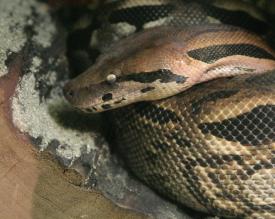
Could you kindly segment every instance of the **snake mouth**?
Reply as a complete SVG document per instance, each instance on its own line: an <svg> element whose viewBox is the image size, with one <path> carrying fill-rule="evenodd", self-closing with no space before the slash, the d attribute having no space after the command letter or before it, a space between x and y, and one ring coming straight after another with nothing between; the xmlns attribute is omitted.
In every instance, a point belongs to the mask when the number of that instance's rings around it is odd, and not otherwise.
<svg viewBox="0 0 275 219"><path fill-rule="evenodd" d="M63 94L66 100L68 100L68 102L72 103L76 95L75 91L74 90L70 88L69 84L67 83L63 88Z"/></svg>
<svg viewBox="0 0 275 219"><path fill-rule="evenodd" d="M110 95L112 96L111 100L103 100L102 95L97 95L97 97L90 97L93 92L87 93L86 97L81 99L82 95L81 96L82 89L76 90L75 90L70 82L63 87L63 94L66 100L72 105L76 108L80 109L82 111L90 113L97 113L124 106L129 104L130 103L140 95L138 91L134 90L123 95L120 95L116 97L112 97L115 95ZM108 94L112 94L111 90ZM84 89L83 89L84 92L86 90ZM133 96L132 98L130 97ZM127 104L126 103L127 100Z"/></svg>
<svg viewBox="0 0 275 219"><path fill-rule="evenodd" d="M102 102L104 101L99 101L98 103L92 104L88 106L84 107L80 107L80 110L89 113L98 113L114 109L121 107L137 102L144 101L141 99L140 101L136 101L138 91L134 91L132 92L127 93L129 94L122 95L118 97L114 98L110 101ZM132 95L135 98L131 98Z"/></svg>

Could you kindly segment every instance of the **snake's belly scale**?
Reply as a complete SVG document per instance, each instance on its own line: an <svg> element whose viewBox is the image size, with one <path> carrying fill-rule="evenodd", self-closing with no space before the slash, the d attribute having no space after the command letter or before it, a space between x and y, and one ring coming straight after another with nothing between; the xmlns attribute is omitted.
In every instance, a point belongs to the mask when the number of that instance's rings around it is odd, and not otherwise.
<svg viewBox="0 0 275 219"><path fill-rule="evenodd" d="M259 13L255 18L247 12L243 14L238 11L236 15L241 15L239 19L233 18L234 11L231 3L237 1L211 1L213 5L198 1L151 0L147 1L118 1L116 8L108 14L108 22L117 22L118 26L104 25L96 34L102 33L102 39L95 40L104 55L98 60L97 64L65 88L66 97L74 105L86 111L96 112L118 108L109 112L116 127L116 140L119 150L133 173L141 180L160 193L182 205L218 216L244 218L275 218L275 190L274 186L275 176L275 88L275 53L261 40L257 41L254 35L246 35L244 30L236 30L237 38L229 39L234 30L218 26L206 26L210 23L217 23L216 15L220 15L220 20L227 24L234 24L253 31L259 30L263 36L268 26ZM112 54L109 49L110 42L158 25L179 28L200 25L212 36L207 37L189 33L194 42L189 44L184 52L195 70L206 69L199 81L202 82L219 77L219 74L236 77L218 79L197 85L193 84L185 91L173 96L169 95L164 98L150 99L120 108L120 103L130 102L126 95L115 101L114 89L123 92L129 81L129 93L133 92L133 87L142 83L149 86L139 88L142 94L153 92L157 83L162 85L175 79L177 84L187 82L192 76L192 70L183 76L168 67L149 71L145 63L155 59L143 57L137 58L134 42L139 46L146 37L146 33L125 41L110 49L118 52ZM106 63L119 69L109 74ZM179 42L168 39L168 49ZM229 10L220 9L224 2L229 2ZM152 43L149 40L144 48L146 52ZM92 105L99 99L104 102L100 105ZM240 61L247 64L239 66L235 64ZM149 29L148 36L155 40ZM180 31L169 35L181 35ZM126 70L133 74L123 75ZM126 34L123 25L130 31ZM228 37L228 41L224 44L224 40ZM101 77L98 72L105 73ZM90 95L91 91L97 95Z"/></svg>

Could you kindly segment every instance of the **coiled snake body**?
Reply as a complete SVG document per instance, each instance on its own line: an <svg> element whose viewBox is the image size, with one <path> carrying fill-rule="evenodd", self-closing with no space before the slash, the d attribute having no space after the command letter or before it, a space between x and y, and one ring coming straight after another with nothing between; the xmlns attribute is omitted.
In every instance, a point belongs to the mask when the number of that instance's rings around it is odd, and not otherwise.
<svg viewBox="0 0 275 219"><path fill-rule="evenodd" d="M135 23L135 29L131 32L138 32L115 43L110 47L102 44L103 53L92 67L65 86L64 91L66 98L75 106L85 111L98 112L118 108L112 112L117 128L117 141L124 156L132 171L145 183L167 197L197 210L227 217L252 218L275 218L275 190L274 186L275 144L275 53L263 39L248 30L223 24L208 24L217 20L211 17L219 13L220 7L197 1L156 1L121 1L107 17L111 20L119 23L116 27L121 29L125 16L129 21L126 25ZM243 28L255 27L249 22L263 22L252 17L247 12L237 12L245 18L241 22ZM229 14L221 13L222 23L229 23L233 20L231 7ZM131 14L137 13L145 19L149 16L154 20L144 24ZM187 23L185 15L190 19L190 13L195 18ZM113 31L114 25L109 25L107 29ZM101 37L106 40L111 35L107 34ZM122 32L116 31L115 40ZM157 23L161 27L152 27ZM153 15L146 15L150 11Z"/></svg>

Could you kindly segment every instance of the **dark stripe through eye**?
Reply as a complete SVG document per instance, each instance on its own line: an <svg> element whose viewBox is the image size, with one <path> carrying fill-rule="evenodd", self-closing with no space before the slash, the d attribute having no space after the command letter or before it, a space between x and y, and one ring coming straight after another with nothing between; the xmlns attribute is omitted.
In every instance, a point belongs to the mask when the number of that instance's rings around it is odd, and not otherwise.
<svg viewBox="0 0 275 219"><path fill-rule="evenodd" d="M121 82L128 81L133 81L143 83L150 83L154 82L158 80L162 83L176 82L177 83L183 83L185 82L187 78L183 76L172 73L170 70L166 69L161 69L159 70L150 72L146 72L134 73L128 75L122 76L117 79L117 81Z"/></svg>
<svg viewBox="0 0 275 219"><path fill-rule="evenodd" d="M170 4L165 4L167 5L150 5L138 6L116 10L110 15L109 19L110 23L113 23L126 22L132 25L136 26L137 30L141 30L142 29L144 24L148 22L157 20L163 18L167 17L169 14L174 8L174 6Z"/></svg>
<svg viewBox="0 0 275 219"><path fill-rule="evenodd" d="M213 63L222 58L235 55L240 55L252 57L257 58L261 58L266 59L275 60L275 57L271 54L265 50L261 48L254 45L248 44L226 44L222 45L216 45L198 49L192 50L187 53L189 56L195 59L202 61L206 63Z"/></svg>

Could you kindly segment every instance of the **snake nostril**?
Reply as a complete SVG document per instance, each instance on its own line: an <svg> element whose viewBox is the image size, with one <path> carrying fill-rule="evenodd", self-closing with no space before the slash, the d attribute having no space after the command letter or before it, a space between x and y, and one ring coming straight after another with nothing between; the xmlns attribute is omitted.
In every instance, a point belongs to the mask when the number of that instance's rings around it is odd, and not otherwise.
<svg viewBox="0 0 275 219"><path fill-rule="evenodd" d="M71 90L70 89L67 93L67 96L72 97L70 98L74 97L74 92Z"/></svg>
<svg viewBox="0 0 275 219"><path fill-rule="evenodd" d="M75 94L75 92L67 86L66 85L63 89L63 93L66 99L68 100L72 100L74 98Z"/></svg>

